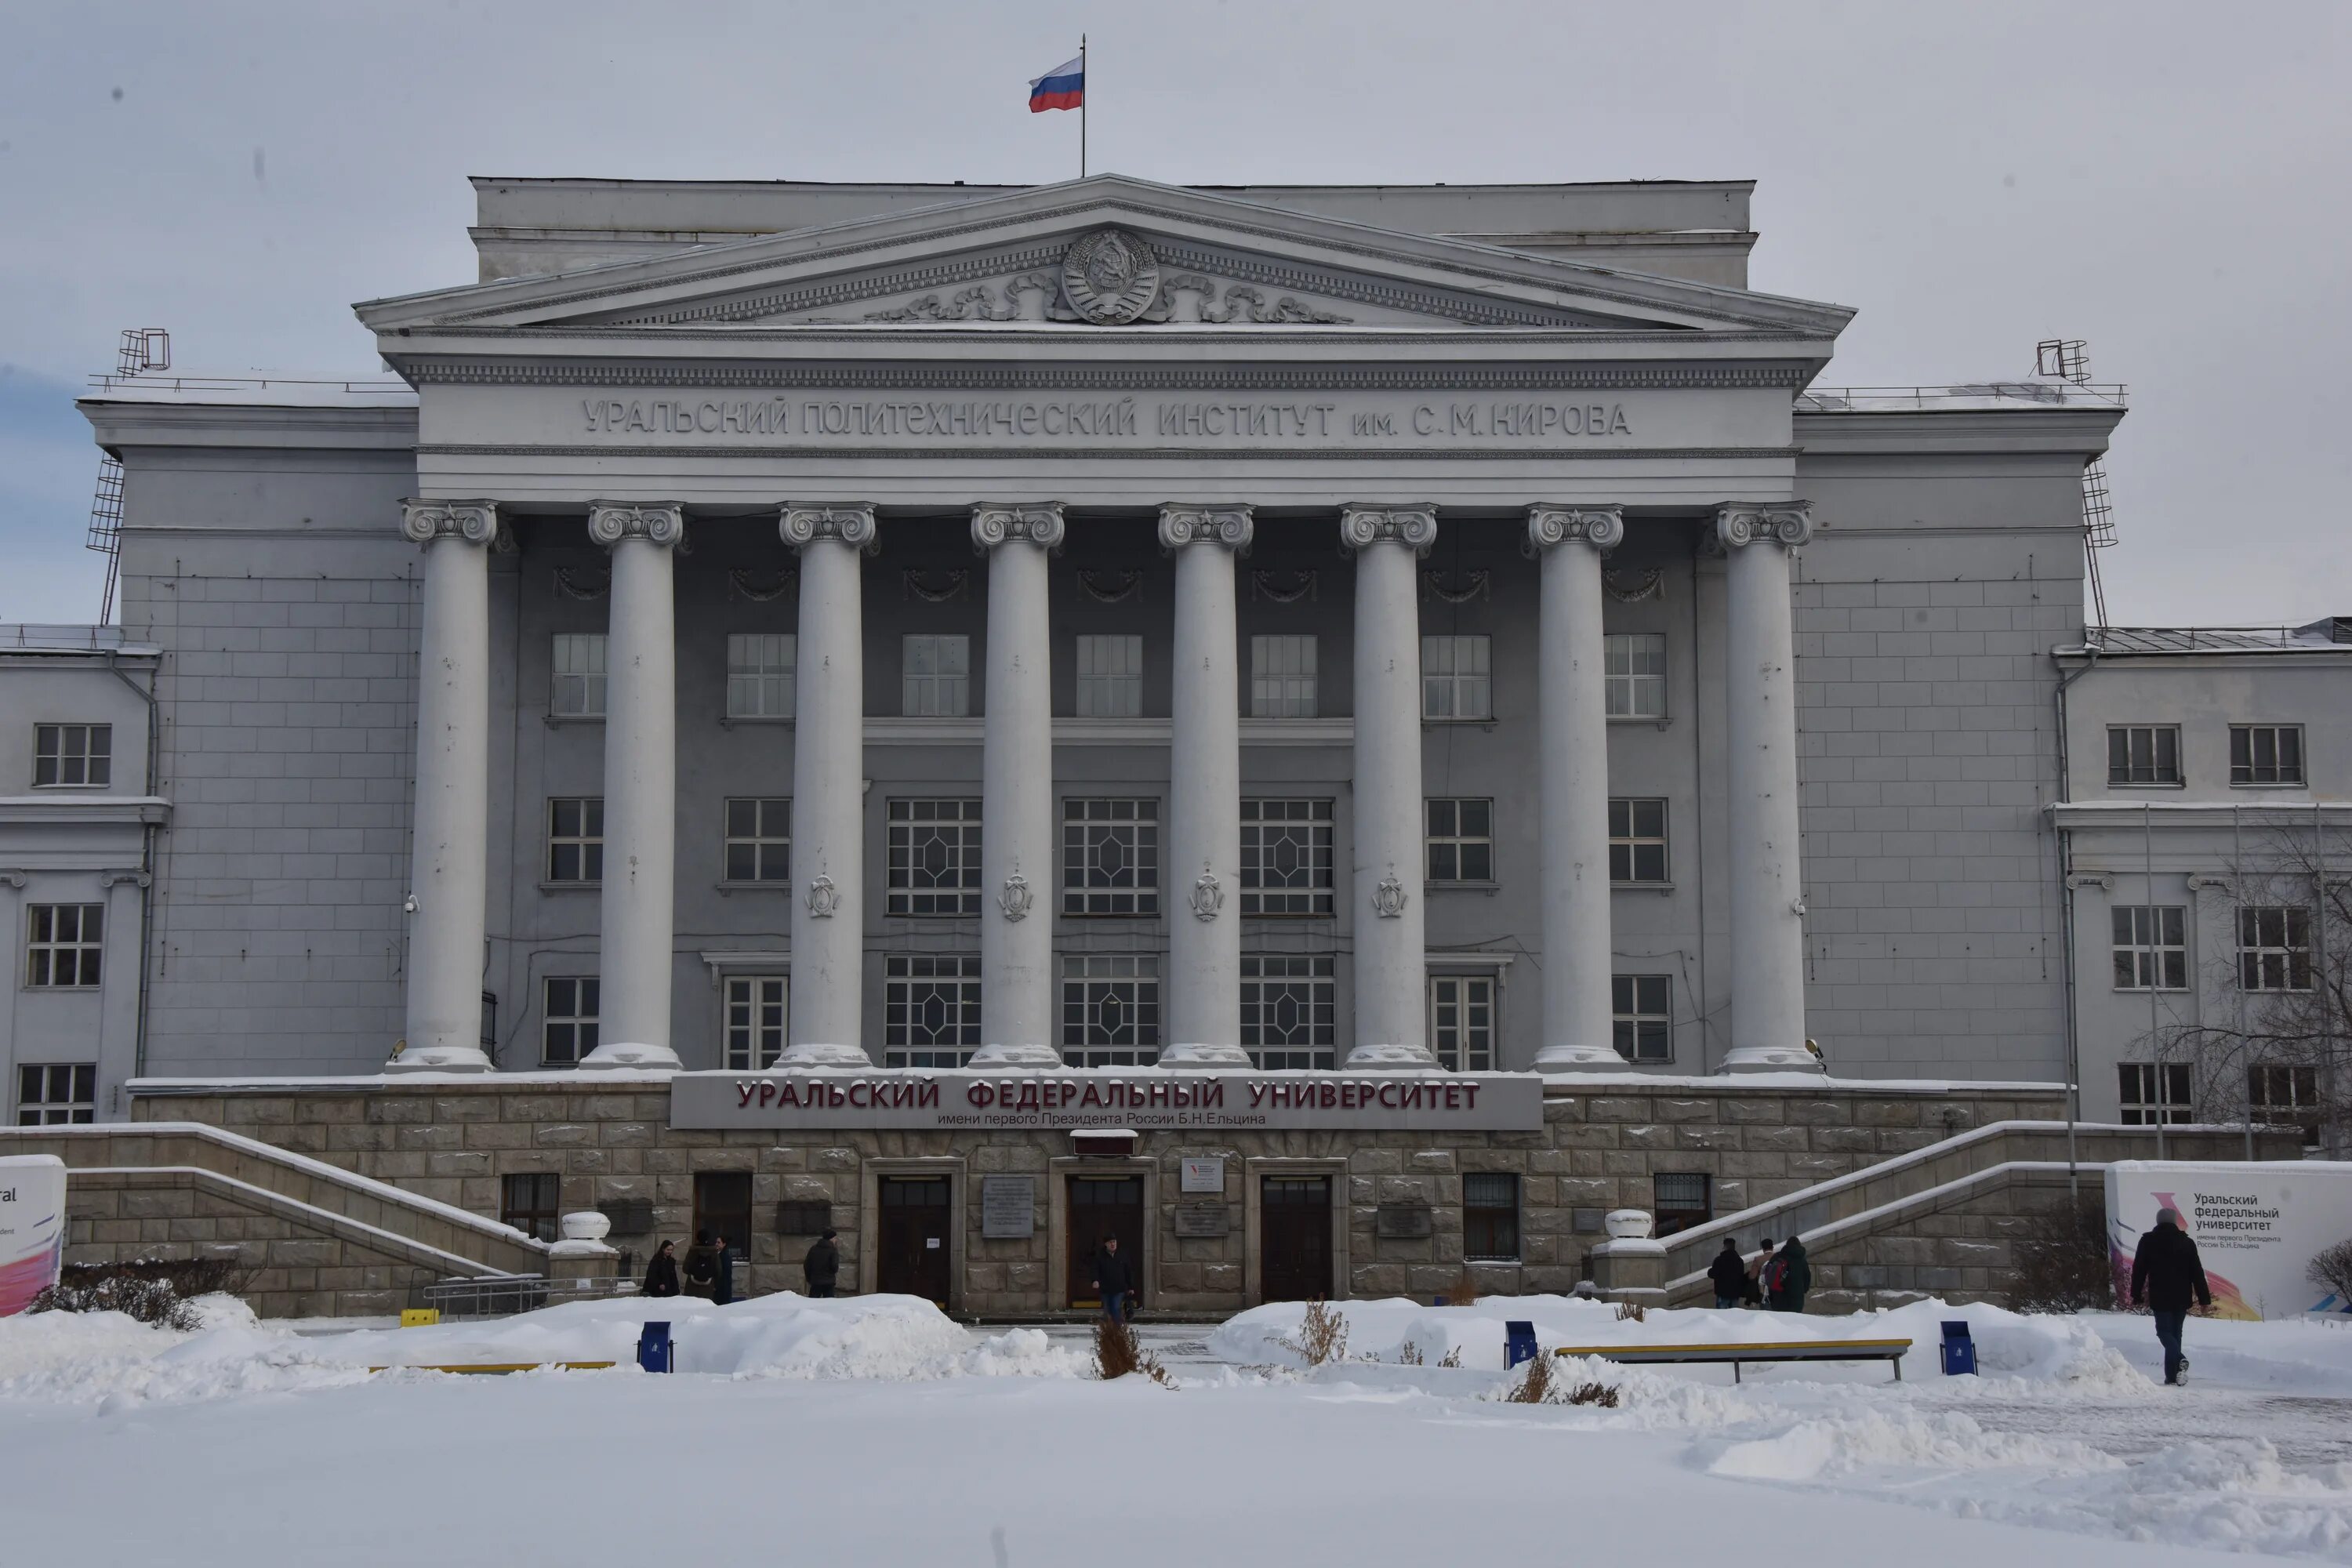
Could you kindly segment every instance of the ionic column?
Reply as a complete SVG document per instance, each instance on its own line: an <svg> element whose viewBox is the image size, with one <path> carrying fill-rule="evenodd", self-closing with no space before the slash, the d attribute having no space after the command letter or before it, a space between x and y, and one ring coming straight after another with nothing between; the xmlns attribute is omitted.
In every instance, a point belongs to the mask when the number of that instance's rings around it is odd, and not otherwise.
<svg viewBox="0 0 2352 1568"><path fill-rule="evenodd" d="M488 1071L493 1065L479 1045L486 924L489 642L487 557L497 522L491 502L404 502L402 531L424 552L415 791L404 1040L387 1065L387 1071Z"/></svg>
<svg viewBox="0 0 2352 1568"><path fill-rule="evenodd" d="M976 546L989 557L984 704L982 952L982 1046L971 1061L975 1068L1059 1066L1051 914L1055 879L1047 558L1065 535L1060 507L980 505L972 510L971 531Z"/></svg>
<svg viewBox="0 0 2352 1568"><path fill-rule="evenodd" d="M1715 542L1727 555L1727 763L1732 959L1731 1047L1722 1065L1726 1071L1811 1068L1818 1065L1805 1047L1801 878L1790 552L1811 538L1811 525L1805 503L1725 505L1716 515Z"/></svg>
<svg viewBox="0 0 2352 1568"><path fill-rule="evenodd" d="M1613 1047L1612 917L1608 806L1609 794L1601 556L1623 539L1620 510L1536 506L1528 511L1529 545L1541 558L1539 656L1543 1035L1536 1071L1616 1069L1626 1065Z"/></svg>
<svg viewBox="0 0 2352 1568"><path fill-rule="evenodd" d="M1422 738L1416 562L1437 536L1434 510L1424 508L1347 507L1339 522L1342 546L1356 552L1354 617L1354 828L1352 842L1355 1043L1344 1064L1350 1070L1436 1066L1426 1042Z"/></svg>
<svg viewBox="0 0 2352 1568"><path fill-rule="evenodd" d="M589 536L611 551L604 765L604 835L601 910L601 1044L579 1063L583 1068L677 1068L682 1065L671 1045L676 810L676 700L673 549L684 535L681 507L598 502L590 510Z"/></svg>
<svg viewBox="0 0 2352 1568"><path fill-rule="evenodd" d="M788 1045L778 1065L792 1068L870 1066L862 1034L864 820L861 554L876 545L877 529L872 507L787 507L779 523L782 541L800 554L792 849L797 890L791 915L792 965Z"/></svg>
<svg viewBox="0 0 2352 1568"><path fill-rule="evenodd" d="M1227 909L1229 891L1239 885L1239 726L1234 557L1253 538L1252 512L1248 507L1162 507L1159 539L1176 557L1170 790L1165 883L1169 895L1170 967L1163 988L1167 1041L1159 1059L1165 1067L1247 1068L1249 1058L1240 1046L1240 931L1237 907Z"/></svg>

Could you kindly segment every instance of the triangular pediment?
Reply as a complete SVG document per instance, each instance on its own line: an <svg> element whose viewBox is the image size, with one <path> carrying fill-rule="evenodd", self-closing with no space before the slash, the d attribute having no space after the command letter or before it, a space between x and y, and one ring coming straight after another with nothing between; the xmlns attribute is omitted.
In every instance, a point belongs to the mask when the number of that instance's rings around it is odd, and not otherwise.
<svg viewBox="0 0 2352 1568"><path fill-rule="evenodd" d="M802 327L906 331L945 324L1055 331L1233 330L1308 332L1344 329L1767 333L1830 340L1851 315L1845 309L1359 225L1113 174L955 205L770 236L573 271L372 301L358 308L362 321L381 333L471 328L665 330L698 332Z"/></svg>

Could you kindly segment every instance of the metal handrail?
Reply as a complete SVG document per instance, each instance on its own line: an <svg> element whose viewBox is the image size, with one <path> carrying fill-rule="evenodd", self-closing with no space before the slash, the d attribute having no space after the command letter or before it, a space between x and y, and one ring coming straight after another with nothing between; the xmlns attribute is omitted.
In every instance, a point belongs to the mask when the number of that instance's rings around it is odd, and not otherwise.
<svg viewBox="0 0 2352 1568"><path fill-rule="evenodd" d="M1797 395L1797 405L1809 411L1837 411L1856 404L1884 404L1907 400L1913 406L1924 408L1945 403L1996 397L2052 405L2092 403L2122 407L2127 396L2126 384L2090 384L2032 379L2003 380L1926 386L1874 386L1814 387Z"/></svg>
<svg viewBox="0 0 2352 1568"><path fill-rule="evenodd" d="M331 377L173 375L146 374L131 374L106 373L90 374L87 383L94 389L107 391L132 389L182 391L224 391L281 386L326 387L351 395L413 395L413 387L396 376L334 378Z"/></svg>
<svg viewBox="0 0 2352 1568"><path fill-rule="evenodd" d="M494 1275L437 1280L412 1289L412 1305L437 1310L446 1321L511 1316L572 1300L607 1300L638 1293L637 1279L618 1276L554 1280L541 1275Z"/></svg>

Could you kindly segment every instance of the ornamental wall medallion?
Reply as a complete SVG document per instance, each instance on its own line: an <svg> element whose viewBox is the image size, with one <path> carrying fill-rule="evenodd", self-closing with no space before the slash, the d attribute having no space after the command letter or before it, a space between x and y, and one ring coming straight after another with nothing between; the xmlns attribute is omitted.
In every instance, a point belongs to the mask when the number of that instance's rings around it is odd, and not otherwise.
<svg viewBox="0 0 2352 1568"><path fill-rule="evenodd" d="M806 906L813 919L829 919L834 917L840 904L841 897L838 888L828 875L820 874L810 882L806 894Z"/></svg>
<svg viewBox="0 0 2352 1568"><path fill-rule="evenodd" d="M1029 883L1017 870L1005 878L999 900L1000 908L1006 921L1016 922L1025 918L1032 906L1033 895Z"/></svg>
<svg viewBox="0 0 2352 1568"><path fill-rule="evenodd" d="M1204 869L1194 884L1190 894L1190 904L1196 918L1205 921L1215 919L1223 905L1225 897L1222 885L1213 869Z"/></svg>
<svg viewBox="0 0 2352 1568"><path fill-rule="evenodd" d="M1371 901L1376 914L1382 918L1393 919L1401 918L1406 906L1408 895L1401 879L1392 869L1377 886L1372 893Z"/></svg>
<svg viewBox="0 0 2352 1568"><path fill-rule="evenodd" d="M1150 247L1140 237L1126 230L1107 227L1086 236L1073 245L1064 258L1061 274L1064 291L1073 310L1084 320L1098 325L1126 325L1140 318L1155 302L1160 288L1160 267Z"/></svg>

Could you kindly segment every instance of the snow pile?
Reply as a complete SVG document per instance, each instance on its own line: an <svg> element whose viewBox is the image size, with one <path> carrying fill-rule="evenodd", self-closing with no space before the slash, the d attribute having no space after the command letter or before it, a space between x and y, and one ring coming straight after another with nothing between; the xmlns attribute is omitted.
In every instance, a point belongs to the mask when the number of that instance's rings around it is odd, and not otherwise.
<svg viewBox="0 0 2352 1568"><path fill-rule="evenodd" d="M1770 1437L1728 1443L1704 1458L1704 1468L1711 1474L1746 1479L1806 1481L1854 1474L1889 1466L1928 1468L1948 1473L2011 1468L2037 1468L2054 1474L2119 1469L2124 1462L2078 1442L1988 1431L1961 1412L1927 1413L1915 1408L1864 1409L1799 1423Z"/></svg>
<svg viewBox="0 0 2352 1568"><path fill-rule="evenodd" d="M287 1331L261 1326L243 1301L215 1295L194 1302L204 1327L190 1333L150 1326L117 1312L31 1314L0 1321L0 1399L98 1405L102 1415L148 1403L184 1404L342 1384L364 1379L365 1371L334 1363Z"/></svg>

